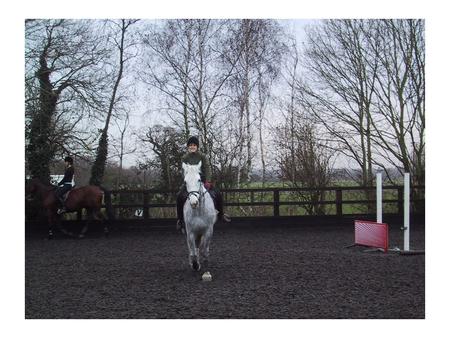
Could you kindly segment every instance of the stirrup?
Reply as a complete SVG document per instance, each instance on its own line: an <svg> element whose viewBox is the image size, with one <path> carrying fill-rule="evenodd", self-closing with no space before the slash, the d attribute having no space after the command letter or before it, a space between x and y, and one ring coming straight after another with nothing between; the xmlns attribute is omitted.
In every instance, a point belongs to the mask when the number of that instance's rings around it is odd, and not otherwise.
<svg viewBox="0 0 450 338"><path fill-rule="evenodd" d="M176 225L176 230L178 231L183 229L184 227L184 221L179 219L178 218Z"/></svg>
<svg viewBox="0 0 450 338"><path fill-rule="evenodd" d="M231 217L225 213L223 213L222 218L223 221L228 223L231 222Z"/></svg>

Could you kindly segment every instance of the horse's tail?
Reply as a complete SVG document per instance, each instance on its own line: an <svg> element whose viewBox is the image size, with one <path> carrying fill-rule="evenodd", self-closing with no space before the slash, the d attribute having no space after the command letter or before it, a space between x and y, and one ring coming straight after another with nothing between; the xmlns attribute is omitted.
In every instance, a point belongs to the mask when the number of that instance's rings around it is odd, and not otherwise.
<svg viewBox="0 0 450 338"><path fill-rule="evenodd" d="M112 205L111 194L109 190L101 186L99 188L103 191L104 201L105 206L108 219L111 220L115 219L115 217Z"/></svg>

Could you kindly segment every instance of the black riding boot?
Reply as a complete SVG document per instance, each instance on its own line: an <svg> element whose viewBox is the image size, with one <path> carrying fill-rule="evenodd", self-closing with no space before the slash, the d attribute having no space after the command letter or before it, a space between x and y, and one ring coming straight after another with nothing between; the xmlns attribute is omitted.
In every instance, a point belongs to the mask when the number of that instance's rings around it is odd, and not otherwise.
<svg viewBox="0 0 450 338"><path fill-rule="evenodd" d="M70 187L62 186L60 187L58 187L55 192L56 198L59 202L60 207L57 212L58 215L62 214L66 212L66 208L64 204L64 194L70 190Z"/></svg>
<svg viewBox="0 0 450 338"><path fill-rule="evenodd" d="M184 186L180 191L177 196L177 219L176 230L179 231L184 229L184 219L183 210L187 197L187 192Z"/></svg>
<svg viewBox="0 0 450 338"><path fill-rule="evenodd" d="M59 199L60 203L60 207L57 212L57 214L61 214L67 211L66 210L64 203L64 200L60 198Z"/></svg>
<svg viewBox="0 0 450 338"><path fill-rule="evenodd" d="M221 193L217 190L213 188L211 190L210 188L210 193L213 199L215 207L218 212L218 220L221 220L226 222L230 222L232 220L231 219L228 215L224 213L223 208L223 199Z"/></svg>

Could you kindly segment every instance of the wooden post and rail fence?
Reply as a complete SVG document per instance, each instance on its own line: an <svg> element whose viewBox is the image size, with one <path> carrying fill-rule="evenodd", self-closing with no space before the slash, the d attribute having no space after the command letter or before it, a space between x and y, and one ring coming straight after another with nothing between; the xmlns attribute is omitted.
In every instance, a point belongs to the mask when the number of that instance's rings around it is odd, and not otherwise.
<svg viewBox="0 0 450 338"><path fill-rule="evenodd" d="M234 217L271 217L306 216L311 217L318 216L333 216L339 218L347 216L366 214L371 215L375 213L376 201L375 195L377 187L334 187L312 188L278 188L258 188L222 189L225 208ZM176 197L177 191L146 189L136 189L132 190L112 190L108 192L111 196L111 206L120 219L148 220L152 219L175 218ZM392 186L383 186L383 203L386 213L402 215L403 209L403 186ZM413 192L411 202L415 207L414 211L424 215L425 195L425 186L416 186L411 188ZM258 209L246 213L244 208L263 208L263 214L258 214ZM77 218L81 220L82 216L80 212ZM170 212L162 213L162 208ZM121 210L127 210L129 214L121 212ZM316 197L313 201L312 196Z"/></svg>

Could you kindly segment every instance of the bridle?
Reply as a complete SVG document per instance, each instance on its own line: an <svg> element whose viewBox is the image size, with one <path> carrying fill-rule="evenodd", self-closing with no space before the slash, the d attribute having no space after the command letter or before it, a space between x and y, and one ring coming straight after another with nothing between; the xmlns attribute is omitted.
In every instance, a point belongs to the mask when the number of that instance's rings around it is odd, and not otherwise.
<svg viewBox="0 0 450 338"><path fill-rule="evenodd" d="M192 195L194 195L199 201L199 202L201 201L203 196L204 196L205 192L204 189L202 192L202 182L199 178L198 182L199 182L198 190L188 191L188 198Z"/></svg>

